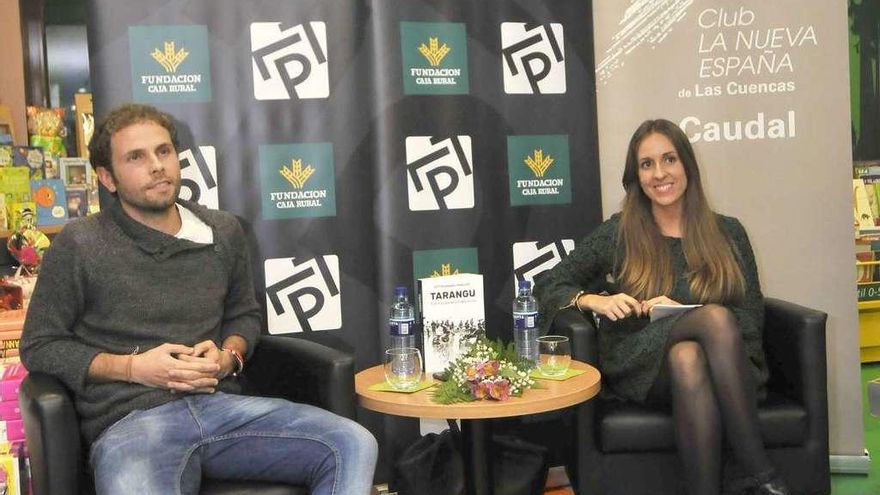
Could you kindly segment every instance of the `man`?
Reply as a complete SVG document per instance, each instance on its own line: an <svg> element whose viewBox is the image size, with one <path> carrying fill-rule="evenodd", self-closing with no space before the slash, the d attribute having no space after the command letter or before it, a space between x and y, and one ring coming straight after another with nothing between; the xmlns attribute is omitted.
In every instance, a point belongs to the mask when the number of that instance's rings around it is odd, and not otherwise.
<svg viewBox="0 0 880 495"><path fill-rule="evenodd" d="M197 493L203 472L215 478L270 480L309 485L313 494L360 495L369 494L377 452L375 439L357 423L314 407L281 400L237 395L237 382L226 378L243 370L260 334L260 318L243 231L234 216L178 199L181 184L176 131L168 115L146 105L125 105L112 111L94 134L88 149L100 182L116 197L98 214L70 223L56 238L45 257L29 309L21 343L21 356L28 370L55 374L74 392L83 435L91 445L90 454L98 494L142 493L149 494Z"/></svg>

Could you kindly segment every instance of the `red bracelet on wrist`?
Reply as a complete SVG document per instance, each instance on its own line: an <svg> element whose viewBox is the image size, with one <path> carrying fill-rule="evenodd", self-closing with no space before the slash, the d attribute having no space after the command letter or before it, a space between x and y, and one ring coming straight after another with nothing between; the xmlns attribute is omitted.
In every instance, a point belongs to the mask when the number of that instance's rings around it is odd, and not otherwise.
<svg viewBox="0 0 880 495"><path fill-rule="evenodd" d="M230 348L224 347L222 349L230 354L233 359L234 364L234 368L235 368L231 374L233 376L237 376L243 371L244 367L244 359L242 355L238 350Z"/></svg>

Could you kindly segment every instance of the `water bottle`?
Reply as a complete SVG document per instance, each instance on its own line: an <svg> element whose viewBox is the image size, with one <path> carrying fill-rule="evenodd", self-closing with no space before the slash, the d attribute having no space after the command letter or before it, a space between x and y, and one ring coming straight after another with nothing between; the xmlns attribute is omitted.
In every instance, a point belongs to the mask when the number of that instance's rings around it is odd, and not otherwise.
<svg viewBox="0 0 880 495"><path fill-rule="evenodd" d="M538 327L537 323L538 313L538 304L531 292L531 281L521 280L518 284L518 293L513 302L513 316L514 326L513 330L516 353L521 357L530 360L535 366L539 359L537 339L538 335Z"/></svg>
<svg viewBox="0 0 880 495"><path fill-rule="evenodd" d="M409 347L411 348L416 347L415 335L414 310L413 305L409 302L407 294L407 288L402 286L395 289L395 300L391 307L389 320L390 340L390 349Z"/></svg>

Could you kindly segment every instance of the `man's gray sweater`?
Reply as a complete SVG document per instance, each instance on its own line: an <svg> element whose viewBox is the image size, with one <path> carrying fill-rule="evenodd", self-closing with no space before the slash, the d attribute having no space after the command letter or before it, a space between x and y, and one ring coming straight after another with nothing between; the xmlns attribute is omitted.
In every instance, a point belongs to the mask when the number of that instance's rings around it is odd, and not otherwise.
<svg viewBox="0 0 880 495"><path fill-rule="evenodd" d="M133 410L150 408L181 397L169 391L120 381L98 383L88 380L88 367L98 353L127 354L142 352L165 343L193 344L209 339L220 345L226 337L237 333L247 341L249 352L255 347L260 331L260 310L255 298L250 262L243 232L236 218L229 213L210 210L191 202L179 201L213 229L215 243L207 245L175 238L150 228L130 218L115 200L102 211L92 216L69 223L55 239L45 256L30 304L21 341L21 358L29 371L49 373L58 377L73 391L84 437L90 444L109 426ZM234 380L223 380L218 388L227 392L238 392Z"/></svg>

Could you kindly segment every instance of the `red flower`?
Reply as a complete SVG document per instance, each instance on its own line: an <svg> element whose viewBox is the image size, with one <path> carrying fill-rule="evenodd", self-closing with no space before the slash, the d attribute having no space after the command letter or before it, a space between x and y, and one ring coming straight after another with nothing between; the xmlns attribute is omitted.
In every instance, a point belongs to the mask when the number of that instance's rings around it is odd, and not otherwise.
<svg viewBox="0 0 880 495"><path fill-rule="evenodd" d="M490 360L482 363L482 371L484 376L494 376L498 374L500 367L500 363L496 360Z"/></svg>
<svg viewBox="0 0 880 495"><path fill-rule="evenodd" d="M472 365L467 367L465 371L468 382L476 382L482 379L482 375L479 369L479 365L476 366Z"/></svg>
<svg viewBox="0 0 880 495"><path fill-rule="evenodd" d="M480 400L484 399L490 396L490 391L488 385L484 380L479 382L470 384L471 392L475 399Z"/></svg>
<svg viewBox="0 0 880 495"><path fill-rule="evenodd" d="M489 386L489 396L494 399L501 401L505 401L509 399L510 393L509 383L507 379L498 379L491 382Z"/></svg>

